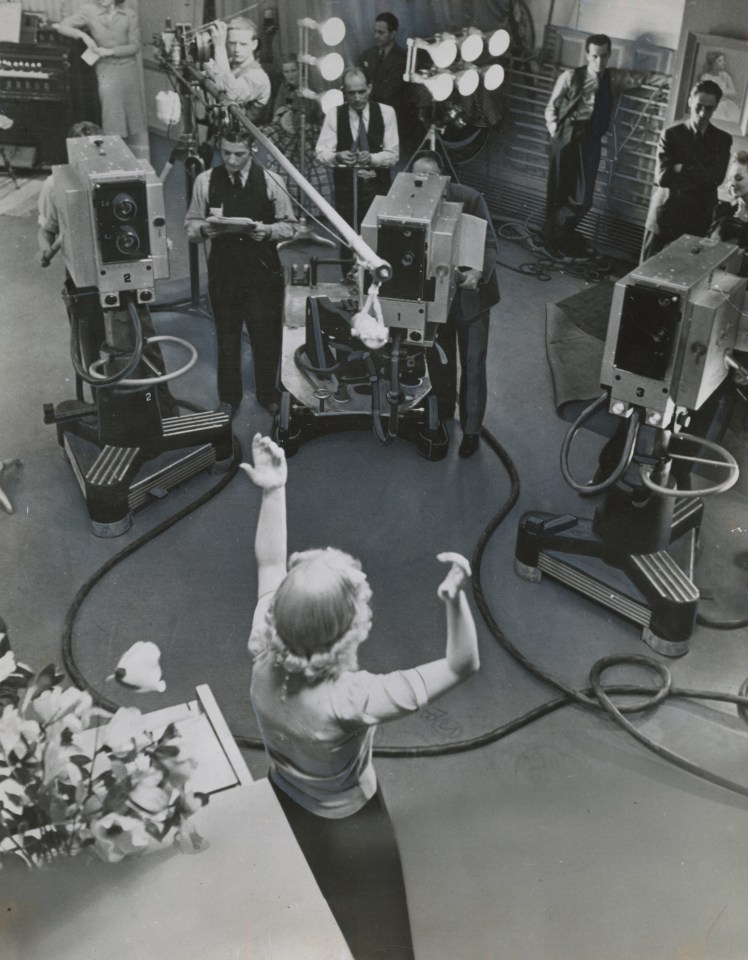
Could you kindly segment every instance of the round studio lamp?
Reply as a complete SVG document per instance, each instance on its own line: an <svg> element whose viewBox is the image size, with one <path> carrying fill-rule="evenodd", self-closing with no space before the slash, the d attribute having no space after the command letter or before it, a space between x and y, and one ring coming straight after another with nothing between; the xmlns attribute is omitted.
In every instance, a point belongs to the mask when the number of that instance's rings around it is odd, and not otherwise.
<svg viewBox="0 0 748 960"><path fill-rule="evenodd" d="M345 98L341 90L337 88L333 88L326 91L319 96L319 101L323 111L326 115L331 110L340 106L344 103Z"/></svg>
<svg viewBox="0 0 748 960"><path fill-rule="evenodd" d="M504 81L505 73L504 68L499 64L493 64L485 68L483 75L483 83L485 88L490 91L498 89Z"/></svg>
<svg viewBox="0 0 748 960"><path fill-rule="evenodd" d="M421 49L427 51L432 61L437 68L442 69L448 68L457 58L458 54L457 43L454 37L450 34L443 34L436 37L433 41L429 41L421 39L414 39L413 44L416 49Z"/></svg>
<svg viewBox="0 0 748 960"><path fill-rule="evenodd" d="M333 81L339 78L343 74L345 67L343 57L338 53L330 53L317 59L317 65L323 78L328 81Z"/></svg>
<svg viewBox="0 0 748 960"><path fill-rule="evenodd" d="M416 75L413 79L423 84L436 102L441 102L447 100L452 93L454 88L454 74L447 72L445 73L439 73L429 76Z"/></svg>
<svg viewBox="0 0 748 960"><path fill-rule="evenodd" d="M489 38L488 45L488 51L491 56L496 57L503 55L509 48L511 40L509 33L503 29L499 29L492 34Z"/></svg>
<svg viewBox="0 0 748 960"><path fill-rule="evenodd" d="M470 96L478 89L480 82L480 75L477 69L473 68L469 68L456 74L456 84L459 94L463 96Z"/></svg>
<svg viewBox="0 0 748 960"><path fill-rule="evenodd" d="M468 34L460 43L460 56L463 61L467 63L473 63L478 59L483 51L484 44L482 35L478 32L468 33Z"/></svg>
<svg viewBox="0 0 748 960"><path fill-rule="evenodd" d="M341 18L333 17L321 23L311 18L307 17L298 20L298 26L310 30L316 30L320 35L324 43L329 46L336 46L344 39L346 32L345 24Z"/></svg>

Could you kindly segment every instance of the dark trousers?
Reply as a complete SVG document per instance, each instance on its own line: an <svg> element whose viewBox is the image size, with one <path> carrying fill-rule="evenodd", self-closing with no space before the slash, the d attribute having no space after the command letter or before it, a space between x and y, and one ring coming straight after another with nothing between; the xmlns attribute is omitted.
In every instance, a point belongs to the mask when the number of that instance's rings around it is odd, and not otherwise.
<svg viewBox="0 0 748 960"><path fill-rule="evenodd" d="M642 263L661 251L673 238L665 236L661 233L646 229L644 234L640 257L640 263Z"/></svg>
<svg viewBox="0 0 748 960"><path fill-rule="evenodd" d="M413 960L414 956L401 862L393 827L380 789L360 811L343 819L327 819L306 811L273 784L276 795L318 885L356 960Z"/></svg>
<svg viewBox="0 0 748 960"><path fill-rule="evenodd" d="M552 140L546 194L546 208L543 235L548 244L575 229L592 206L595 185L601 153L601 139L589 134L588 123L571 124Z"/></svg>
<svg viewBox="0 0 748 960"><path fill-rule="evenodd" d="M349 225L353 226L357 232L360 228L361 223L376 195L386 194L388 188L383 188L375 178L368 179L356 177L356 216L354 224L354 202L353 173L345 172L345 180L341 177L336 181L335 202L337 211Z"/></svg>
<svg viewBox="0 0 748 960"><path fill-rule="evenodd" d="M487 373L486 364L489 328L490 310L484 310L474 317L465 317L458 304L452 308L447 323L439 329L437 340L447 358L446 364L442 363L434 346L427 350L427 362L432 391L436 397L440 419L447 419L453 415L457 393L456 349L459 349L461 372L459 386L459 414L461 427L465 433L480 433L487 402Z"/></svg>
<svg viewBox="0 0 748 960"><path fill-rule="evenodd" d="M240 278L209 277L209 293L216 329L218 353L217 370L219 400L238 408L243 397L241 344L242 330L246 324L252 351L256 395L259 405L266 406L279 400L278 383L282 348L283 286L273 282L265 286L242 283Z"/></svg>

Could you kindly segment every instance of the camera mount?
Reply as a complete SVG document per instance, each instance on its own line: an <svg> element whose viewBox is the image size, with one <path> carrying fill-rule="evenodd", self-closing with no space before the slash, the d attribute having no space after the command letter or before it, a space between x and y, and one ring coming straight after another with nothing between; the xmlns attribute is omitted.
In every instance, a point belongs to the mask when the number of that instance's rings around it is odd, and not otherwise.
<svg viewBox="0 0 748 960"><path fill-rule="evenodd" d="M526 580L538 583L543 573L641 626L644 641L659 654L675 657L687 654L696 619L699 591L693 581L697 537L707 496L726 492L739 478L736 459L712 439L683 432L691 420L703 419L705 431L711 426L711 405L727 385L733 350L742 346L748 333L743 305L747 280L738 276L742 254L739 247L685 235L619 281L615 287L601 371L601 382L607 391L583 412L570 429L562 447L561 464L565 480L582 496L604 495L592 519L541 512L526 513L520 520L515 555L515 572ZM621 419L619 428L603 450L595 479L585 485L575 480L569 467L570 447L578 430L604 408ZM692 470L696 465L728 476L709 486L689 490ZM693 456L683 452L683 444L695 449Z"/></svg>

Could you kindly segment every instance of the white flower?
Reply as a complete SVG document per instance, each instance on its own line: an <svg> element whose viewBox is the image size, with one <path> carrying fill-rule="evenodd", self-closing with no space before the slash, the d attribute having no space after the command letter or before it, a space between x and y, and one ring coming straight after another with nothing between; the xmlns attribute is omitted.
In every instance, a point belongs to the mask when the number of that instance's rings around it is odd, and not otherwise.
<svg viewBox="0 0 748 960"><path fill-rule="evenodd" d="M118 710L103 730L101 741L102 745L109 748L116 757L124 756L134 751L139 752L154 742L151 734L145 730L142 712L136 708L122 708Z"/></svg>
<svg viewBox="0 0 748 960"><path fill-rule="evenodd" d="M162 783L163 775L158 769L151 769L136 782L130 793L130 800L134 805L147 814L150 819L164 819L170 810L173 793L172 789L165 789Z"/></svg>
<svg viewBox="0 0 748 960"><path fill-rule="evenodd" d="M188 819L183 821L180 827L176 832L174 838L174 844L181 853L189 855L199 853L206 849L209 845L208 841L200 835L190 820Z"/></svg>
<svg viewBox="0 0 748 960"><path fill-rule="evenodd" d="M118 862L128 855L143 852L147 847L149 842L144 823L138 819L113 813L109 813L91 825L91 830L95 843L95 850L99 857L106 862Z"/></svg>
<svg viewBox="0 0 748 960"><path fill-rule="evenodd" d="M0 813L0 824L2 820L3 809L16 817L22 813L25 794L24 790L11 776L0 780Z"/></svg>
<svg viewBox="0 0 748 960"><path fill-rule="evenodd" d="M62 720L66 720L64 726L74 732L88 726L89 715L93 705L91 694L74 687L63 689L58 686L53 686L31 699L28 705L27 713L35 717L43 727L59 726Z"/></svg>
<svg viewBox="0 0 748 960"><path fill-rule="evenodd" d="M43 757L43 783L48 784L54 780L72 784L78 784L83 779L83 772L79 766L71 761L71 757L79 753L79 749L71 743L63 743L61 737L56 737L46 742Z"/></svg>
<svg viewBox="0 0 748 960"><path fill-rule="evenodd" d="M197 767L197 762L193 755L192 744L183 737L175 736L155 751L154 755L168 772L169 780L172 784L179 786L184 785L189 779L193 771Z"/></svg>
<svg viewBox="0 0 748 960"><path fill-rule="evenodd" d="M4 622L0 619L0 684L15 671L16 667L15 657L10 647Z"/></svg>
<svg viewBox="0 0 748 960"><path fill-rule="evenodd" d="M22 718L17 708L8 704L4 709L0 718L0 756L8 757L12 751L18 760L22 761L34 751L40 735L40 726L36 721Z"/></svg>
<svg viewBox="0 0 748 960"><path fill-rule="evenodd" d="M137 641L122 655L113 675L107 679L113 679L139 692L163 692L166 688L165 682L162 678L160 662L161 651L155 643L148 641Z"/></svg>

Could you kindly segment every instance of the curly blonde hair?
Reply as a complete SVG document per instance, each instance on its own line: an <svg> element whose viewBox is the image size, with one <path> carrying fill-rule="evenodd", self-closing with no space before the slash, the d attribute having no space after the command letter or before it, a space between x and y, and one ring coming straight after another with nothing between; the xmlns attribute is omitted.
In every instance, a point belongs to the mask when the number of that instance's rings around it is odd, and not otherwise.
<svg viewBox="0 0 748 960"><path fill-rule="evenodd" d="M250 638L249 649L254 656L267 650L272 654L274 663L298 683L314 684L326 679L332 679L358 667L357 650L370 631L372 615L370 605L372 593L359 561L348 554L335 548L324 548L295 553L289 558L288 573L276 591L263 623L254 630Z"/></svg>

